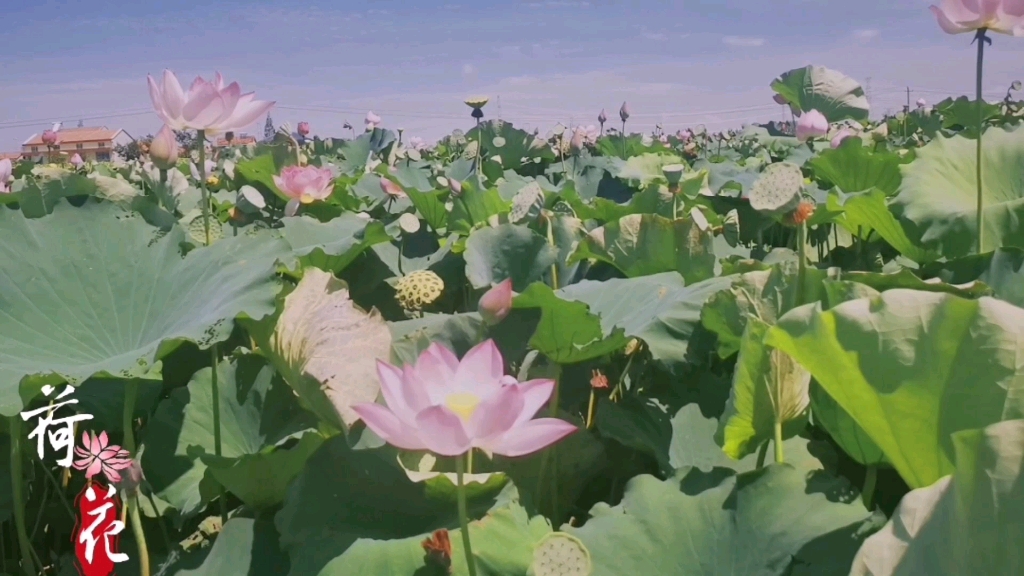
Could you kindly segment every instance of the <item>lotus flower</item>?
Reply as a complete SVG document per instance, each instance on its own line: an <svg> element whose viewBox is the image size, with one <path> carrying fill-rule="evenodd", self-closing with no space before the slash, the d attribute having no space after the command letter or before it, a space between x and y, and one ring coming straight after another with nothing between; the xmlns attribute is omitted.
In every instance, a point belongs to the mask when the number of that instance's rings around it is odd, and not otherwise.
<svg viewBox="0 0 1024 576"><path fill-rule="evenodd" d="M247 127L271 108L275 103L255 100L253 92L242 94L237 81L225 87L222 75L217 72L213 81L208 81L199 76L193 81L188 93L184 93L176 76L170 70L164 70L162 87L151 76L147 76L151 99L156 113L166 125L175 130L203 130L210 136Z"/></svg>
<svg viewBox="0 0 1024 576"><path fill-rule="evenodd" d="M76 169L80 168L85 164L82 158L77 152L69 159L69 163Z"/></svg>
<svg viewBox="0 0 1024 576"><path fill-rule="evenodd" d="M389 179L381 177L380 182L380 186L383 193L390 199L395 199L407 196L406 194L400 186Z"/></svg>
<svg viewBox="0 0 1024 576"><path fill-rule="evenodd" d="M410 148L417 150L422 150L427 147L426 143L423 138L419 137L411 137L408 143Z"/></svg>
<svg viewBox="0 0 1024 576"><path fill-rule="evenodd" d="M82 446L75 446L74 452L78 459L73 462L73 467L78 470L84 470L86 478L91 478L101 472L112 483L117 483L121 481L121 476L118 472L131 466L131 458L129 452L116 445L108 445L108 434L104 431L98 436L89 432L83 433Z"/></svg>
<svg viewBox="0 0 1024 576"><path fill-rule="evenodd" d="M570 148L577 153L583 149L585 140L585 132L580 128L576 128L573 133L572 137L570 140Z"/></svg>
<svg viewBox="0 0 1024 576"><path fill-rule="evenodd" d="M448 185L450 192L453 197L457 197L461 196L463 187L461 182L452 178L448 178Z"/></svg>
<svg viewBox="0 0 1024 576"><path fill-rule="evenodd" d="M48 146L56 145L59 139L57 132L48 129L43 132L41 136L42 143Z"/></svg>
<svg viewBox="0 0 1024 576"><path fill-rule="evenodd" d="M208 178L211 177L212 173L217 167L216 163L210 160L205 160L204 165L205 173ZM201 176L195 163L190 162L189 169L190 167L190 173L193 179L197 181L201 180Z"/></svg>
<svg viewBox="0 0 1024 576"><path fill-rule="evenodd" d="M355 404L353 408L368 427L391 445L404 450L427 450L443 456L459 456L476 447L487 453L513 457L531 454L560 440L577 430L572 424L555 418L531 419L551 397L556 382L548 379L532 380L521 383L503 373L503 360L500 352L491 339L471 349L460 361L451 351L437 343L430 344L413 365L399 368L381 361L377 362L382 394L388 406L370 403Z"/></svg>
<svg viewBox="0 0 1024 576"><path fill-rule="evenodd" d="M151 160L156 167L163 170L170 170L176 165L179 157L179 147L174 134L168 125L164 125L153 139L149 146L149 155Z"/></svg>
<svg viewBox="0 0 1024 576"><path fill-rule="evenodd" d="M478 311L484 319L490 325L495 325L501 322L511 311L513 295L511 279L506 279L488 290L480 299L478 305Z"/></svg>
<svg viewBox="0 0 1024 576"><path fill-rule="evenodd" d="M797 122L796 131L796 138L802 142L814 137L822 137L826 135L828 131L828 122L825 116L816 110L810 110L800 115Z"/></svg>
<svg viewBox="0 0 1024 576"><path fill-rule="evenodd" d="M924 108L927 104L926 100L923 98L921 98L916 101L917 108Z"/></svg>
<svg viewBox="0 0 1024 576"><path fill-rule="evenodd" d="M375 114L369 110L364 121L367 131L371 131L379 126L382 120L379 116Z"/></svg>
<svg viewBox="0 0 1024 576"><path fill-rule="evenodd" d="M831 141L830 146L834 149L838 148L844 139L854 135L853 131L848 128L842 128Z"/></svg>
<svg viewBox="0 0 1024 576"><path fill-rule="evenodd" d="M584 133L584 140L586 144L592 145L596 144L597 140L600 135L600 130L597 126L589 125L583 129Z"/></svg>
<svg viewBox="0 0 1024 576"><path fill-rule="evenodd" d="M12 163L9 158L0 159L0 193L7 193L10 191L8 183L11 178L12 172Z"/></svg>
<svg viewBox="0 0 1024 576"><path fill-rule="evenodd" d="M938 6L931 5L930 9L937 19L939 25L947 34L961 34L984 29L1003 34L1017 36L1024 36L1024 3L1020 0L941 0Z"/></svg>
<svg viewBox="0 0 1024 576"><path fill-rule="evenodd" d="M620 108L619 115L622 122L626 122L630 115L628 107L626 102L624 102Z"/></svg>
<svg viewBox="0 0 1024 576"><path fill-rule="evenodd" d="M329 168L321 168L314 166L288 166L282 170L280 176L273 176L274 183L285 195L298 203L309 204L316 200L324 200L331 195L333 188L333 176Z"/></svg>
<svg viewBox="0 0 1024 576"><path fill-rule="evenodd" d="M307 136L310 132L310 128L308 122L303 121L298 123L297 129L297 133L302 136Z"/></svg>

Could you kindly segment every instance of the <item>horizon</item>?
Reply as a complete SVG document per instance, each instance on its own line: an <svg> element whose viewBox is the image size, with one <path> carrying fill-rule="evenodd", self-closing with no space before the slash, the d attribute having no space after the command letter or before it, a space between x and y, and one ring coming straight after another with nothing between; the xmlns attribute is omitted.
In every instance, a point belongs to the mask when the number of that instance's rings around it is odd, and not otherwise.
<svg viewBox="0 0 1024 576"><path fill-rule="evenodd" d="M433 142L457 128L468 129L473 123L463 99L476 94L490 96L484 119L500 118L526 130L548 131L556 125L596 125L598 112L606 110L610 127L618 127L617 109L626 100L632 110L627 132L649 132L660 122L667 133L703 123L712 132L782 118L782 107L773 103L770 82L784 71L812 64L836 69L858 80L868 93L874 119L905 106L909 85L911 102L923 97L931 104L950 96L974 95L974 56L970 35L948 36L938 28L925 0L870 0L854 5L827 5L809 0L777 0L768 5L750 0L723 0L710 6L698 1L673 5L643 0L624 8L613 2L553 0L538 2L456 4L448 0L411 7L384 0L365 5L314 1L301 9L276 0L249 6L233 1L199 9L162 2L141 5L117 0L98 10L46 1L41 4L16 6L6 14L12 26L5 34L14 49L0 57L5 88L0 95L0 152L20 152L22 143L57 122L122 129L136 139L157 132L161 126L148 97L146 74L159 80L164 68L171 69L186 88L197 74L210 79L216 70L261 100L277 101L270 113L275 126L309 121L314 137L349 136L342 124L349 121L359 133L368 110L382 116L383 127ZM1012 80L1024 79L1024 43L994 34L994 44L986 52L984 89L987 100L1001 99ZM241 132L262 138L264 116Z"/></svg>

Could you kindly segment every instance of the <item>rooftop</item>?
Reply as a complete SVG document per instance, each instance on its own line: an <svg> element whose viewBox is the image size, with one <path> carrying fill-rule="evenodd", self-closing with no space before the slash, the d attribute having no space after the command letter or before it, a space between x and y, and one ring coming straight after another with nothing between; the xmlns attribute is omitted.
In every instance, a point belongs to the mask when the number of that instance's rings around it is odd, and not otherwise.
<svg viewBox="0 0 1024 576"><path fill-rule="evenodd" d="M111 130L104 126L102 127L85 127L63 128L58 131L58 143L73 143L107 141L111 141L122 130ZM42 141L42 133L35 134L23 143L23 146L37 146L44 145Z"/></svg>

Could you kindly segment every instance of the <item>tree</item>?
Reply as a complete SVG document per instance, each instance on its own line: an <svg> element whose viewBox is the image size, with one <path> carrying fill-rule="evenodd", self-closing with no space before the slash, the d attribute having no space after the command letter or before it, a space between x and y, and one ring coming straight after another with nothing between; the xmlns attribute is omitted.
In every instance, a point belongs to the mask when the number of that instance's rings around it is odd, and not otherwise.
<svg viewBox="0 0 1024 576"><path fill-rule="evenodd" d="M190 151L195 147L196 135L189 131L174 131L176 141L180 147Z"/></svg>
<svg viewBox="0 0 1024 576"><path fill-rule="evenodd" d="M139 140L133 140L127 144L118 145L114 147L113 152L125 161L139 160L144 152L148 151L148 144L153 140L153 135L150 134Z"/></svg>
<svg viewBox="0 0 1024 576"><path fill-rule="evenodd" d="M268 113L267 119L265 124L264 135L264 141L269 142L273 140L275 136L276 132L275 128L272 122L271 116Z"/></svg>

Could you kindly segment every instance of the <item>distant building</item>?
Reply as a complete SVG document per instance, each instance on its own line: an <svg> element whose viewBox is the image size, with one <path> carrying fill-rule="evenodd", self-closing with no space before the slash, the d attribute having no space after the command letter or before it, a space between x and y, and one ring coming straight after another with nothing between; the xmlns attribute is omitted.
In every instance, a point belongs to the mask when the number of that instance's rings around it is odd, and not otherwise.
<svg viewBox="0 0 1024 576"><path fill-rule="evenodd" d="M240 146L257 143L257 138L246 133L239 133L241 134L236 134L230 142L224 137L217 138L213 145L214 149L229 147Z"/></svg>
<svg viewBox="0 0 1024 576"><path fill-rule="evenodd" d="M135 140L128 133L121 129L113 130L105 127L87 127L63 128L58 131L58 140L57 145L53 151L55 155L59 154L69 158L77 153L84 161L96 161L100 162L109 161L115 156L114 147L121 145L126 145ZM33 135L22 144L22 156L36 162L42 162L48 160L50 151L42 141L42 133Z"/></svg>
<svg viewBox="0 0 1024 576"><path fill-rule="evenodd" d="M9 159L12 163L17 162L21 159L23 153L19 152L0 152L0 160Z"/></svg>

